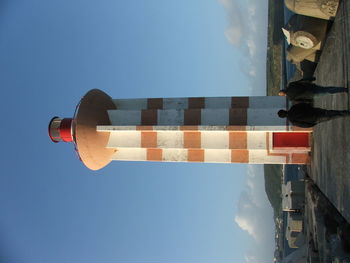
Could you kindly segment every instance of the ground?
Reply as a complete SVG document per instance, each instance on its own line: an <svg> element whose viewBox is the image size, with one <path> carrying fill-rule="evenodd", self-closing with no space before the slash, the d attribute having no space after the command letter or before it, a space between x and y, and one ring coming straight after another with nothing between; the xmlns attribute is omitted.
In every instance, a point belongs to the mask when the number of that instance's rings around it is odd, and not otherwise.
<svg viewBox="0 0 350 263"><path fill-rule="evenodd" d="M350 223L350 174L349 170L350 160L350 117L346 117L317 125L314 129L314 138L312 154L312 162L309 171L310 176L315 183L331 202L345 218ZM350 60L350 2L346 1L341 1L336 18L330 30L317 67L315 73L316 83L325 86L341 86L349 88ZM336 94L315 99L315 106L330 109L348 109L349 105L348 94Z"/></svg>

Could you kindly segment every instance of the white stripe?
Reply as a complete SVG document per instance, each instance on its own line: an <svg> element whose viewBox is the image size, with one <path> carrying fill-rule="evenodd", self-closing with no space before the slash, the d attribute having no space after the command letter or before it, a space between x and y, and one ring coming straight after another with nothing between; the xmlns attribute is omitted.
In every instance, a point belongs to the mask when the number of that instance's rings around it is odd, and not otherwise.
<svg viewBox="0 0 350 263"><path fill-rule="evenodd" d="M269 152L275 154L278 153L276 154L283 153L287 154L294 153L309 153L311 151L311 147L307 148L309 149L297 149L299 148L291 149L280 149L272 150Z"/></svg>
<svg viewBox="0 0 350 263"><path fill-rule="evenodd" d="M183 137L184 133L181 131L158 131L157 134L157 147L160 148L183 148L183 142L184 138Z"/></svg>
<svg viewBox="0 0 350 263"><path fill-rule="evenodd" d="M227 109L202 109L201 112L201 124L204 125L228 125L229 123L229 110Z"/></svg>
<svg viewBox="0 0 350 263"><path fill-rule="evenodd" d="M225 163L231 163L231 150L213 149L206 149L204 152L204 162Z"/></svg>
<svg viewBox="0 0 350 263"><path fill-rule="evenodd" d="M184 123L184 110L177 110L171 109L173 110L158 110L158 116L157 114L158 120L158 125L183 125Z"/></svg>
<svg viewBox="0 0 350 263"><path fill-rule="evenodd" d="M188 160L188 153L187 149L164 149L163 152L163 161L170 162L187 162Z"/></svg>
<svg viewBox="0 0 350 263"><path fill-rule="evenodd" d="M247 132L247 148L250 149L260 149L267 150L266 139L267 133L265 132L259 131L261 132L258 131L254 132Z"/></svg>
<svg viewBox="0 0 350 263"><path fill-rule="evenodd" d="M188 98L167 98L163 99L163 109L187 109L188 107Z"/></svg>
<svg viewBox="0 0 350 263"><path fill-rule="evenodd" d="M111 158L112 160L137 161L147 161L147 149L143 148L118 148ZM286 164L286 156L269 156L265 150L249 150L249 163L256 164L269 164L267 163L276 164ZM204 160L205 162L226 163L231 163L231 151L229 150L208 149L204 151L205 158ZM188 150L184 149L163 149L163 161L172 162L188 162Z"/></svg>
<svg viewBox="0 0 350 263"><path fill-rule="evenodd" d="M286 98L278 96L250 96L249 99L249 108L286 108ZM136 110L147 109L148 98L137 98L135 99L113 99L114 104L116 105L117 109L131 109ZM205 97L205 108L231 108L232 97L209 97ZM188 109L188 98L184 97L179 97L177 98L163 98L163 109ZM233 97L239 100L242 97Z"/></svg>
<svg viewBox="0 0 350 263"><path fill-rule="evenodd" d="M144 98L140 98L142 99L114 99L113 101L116 106L117 109L125 109L138 110L147 109L147 104L148 100Z"/></svg>
<svg viewBox="0 0 350 263"><path fill-rule="evenodd" d="M255 126L282 126L286 124L286 120L283 118L278 117L277 112L281 109L279 108L270 108L264 109L266 108L259 109L253 108L249 108L247 112L247 125L250 126L250 125Z"/></svg>
<svg viewBox="0 0 350 263"><path fill-rule="evenodd" d="M248 131L267 131L271 132L276 131L281 132L285 131L294 132L301 132L299 131L290 131L288 127L285 125L278 125L276 126L245 126L247 132ZM97 131L102 132L116 132L122 130L136 130L136 126L127 126L105 125L98 125L96 129ZM211 126L206 125L202 126L197 126L199 131L233 131L231 126L221 125L217 125ZM178 125L170 126L160 125L158 126L153 126L153 130L155 131L178 130L182 128ZM239 131L242 131L241 128L243 126L239 126ZM311 133L313 131L302 131L305 132L309 132Z"/></svg>
<svg viewBox="0 0 350 263"><path fill-rule="evenodd" d="M136 130L136 126L124 126L106 125L99 125L95 127L98 132L110 132L127 131L134 131Z"/></svg>
<svg viewBox="0 0 350 263"><path fill-rule="evenodd" d="M264 131L275 132L273 131L280 132L289 131L288 128L288 126L284 125L279 125L273 126L274 125L270 126L246 126L246 131L253 131L251 132L260 131Z"/></svg>
<svg viewBox="0 0 350 263"><path fill-rule="evenodd" d="M135 125L140 125L141 123L141 111L137 110L134 111L130 110L108 110L109 118L112 125L120 125L124 126Z"/></svg>
<svg viewBox="0 0 350 263"><path fill-rule="evenodd" d="M231 97L208 97L206 98L205 99L205 107L206 109L210 108L212 109L219 108L223 109L224 108L231 108L231 101L232 103Z"/></svg>
<svg viewBox="0 0 350 263"><path fill-rule="evenodd" d="M146 161L147 159L147 149L145 148L118 148L112 157L112 160L118 160L137 161Z"/></svg>
<svg viewBox="0 0 350 263"><path fill-rule="evenodd" d="M249 107L252 108L277 108L282 109L286 107L286 97L276 96L255 96L253 97L249 97Z"/></svg>
<svg viewBox="0 0 350 263"><path fill-rule="evenodd" d="M286 157L284 156L269 156L267 150L249 150L249 163L264 164L285 164L286 162Z"/></svg>
<svg viewBox="0 0 350 263"><path fill-rule="evenodd" d="M229 132L215 131L202 131L201 134L201 148L206 149L228 149L229 147Z"/></svg>
<svg viewBox="0 0 350 263"><path fill-rule="evenodd" d="M107 147L108 148L128 147L141 147L141 132L139 131L119 131L110 134L109 141Z"/></svg>

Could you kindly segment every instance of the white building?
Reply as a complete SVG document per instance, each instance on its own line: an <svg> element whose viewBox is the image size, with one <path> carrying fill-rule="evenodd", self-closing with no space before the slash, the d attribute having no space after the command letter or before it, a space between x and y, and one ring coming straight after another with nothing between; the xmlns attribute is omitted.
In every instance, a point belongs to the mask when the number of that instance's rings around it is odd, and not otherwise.
<svg viewBox="0 0 350 263"><path fill-rule="evenodd" d="M305 185L304 181L288 181L287 183L282 185L282 210L285 211L293 211L300 210L303 208L305 199Z"/></svg>

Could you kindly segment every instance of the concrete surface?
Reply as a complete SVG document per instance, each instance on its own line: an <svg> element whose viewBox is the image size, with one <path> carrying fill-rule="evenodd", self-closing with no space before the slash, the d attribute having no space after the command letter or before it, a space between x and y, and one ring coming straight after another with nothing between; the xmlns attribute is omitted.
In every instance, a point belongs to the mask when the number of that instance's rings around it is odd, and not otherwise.
<svg viewBox="0 0 350 263"><path fill-rule="evenodd" d="M314 140L312 158L309 174L321 190L344 217L350 223L350 117L346 117L317 125L314 130ZM336 18L330 30L318 65L315 72L316 83L325 86L344 86L349 88L350 52L350 1L343 0L340 4ZM328 109L348 109L349 105L348 94L342 94L330 95L315 99L315 106Z"/></svg>

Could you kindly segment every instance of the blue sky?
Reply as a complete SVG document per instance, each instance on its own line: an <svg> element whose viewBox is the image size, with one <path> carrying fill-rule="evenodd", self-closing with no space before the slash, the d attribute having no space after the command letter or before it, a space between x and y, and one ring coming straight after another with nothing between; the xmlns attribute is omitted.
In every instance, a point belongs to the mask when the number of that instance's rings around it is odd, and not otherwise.
<svg viewBox="0 0 350 263"><path fill-rule="evenodd" d="M53 144L47 136L47 126L51 116L71 117L78 100L90 89L100 88L115 98L205 96L263 95L265 88L266 45L258 45L266 36L266 4L258 1L206 0L181 0L175 1L153 0L142 1L92 0L79 1L57 0L2 0L0 4L0 80L2 95L1 109L3 113L1 134L2 138L0 189L0 261L9 263L124 262L264 262L272 258L273 233L260 229L272 229L272 211L264 199L261 168L242 165L142 163L114 162L99 172L89 171L81 164L69 144ZM261 226L253 219L259 217Z"/></svg>

